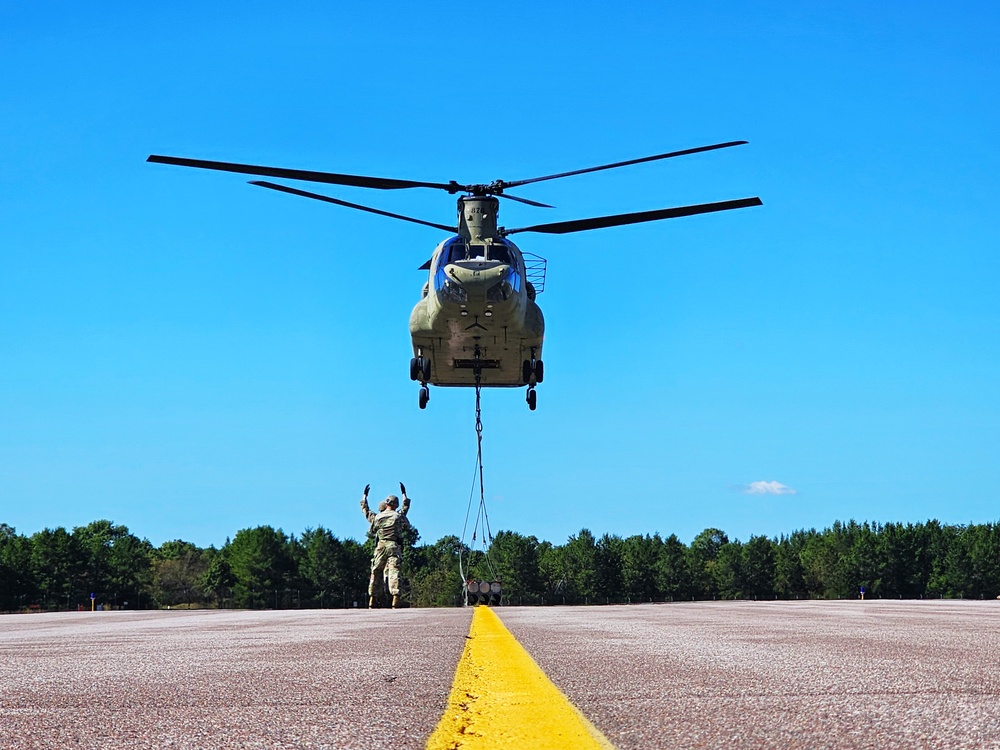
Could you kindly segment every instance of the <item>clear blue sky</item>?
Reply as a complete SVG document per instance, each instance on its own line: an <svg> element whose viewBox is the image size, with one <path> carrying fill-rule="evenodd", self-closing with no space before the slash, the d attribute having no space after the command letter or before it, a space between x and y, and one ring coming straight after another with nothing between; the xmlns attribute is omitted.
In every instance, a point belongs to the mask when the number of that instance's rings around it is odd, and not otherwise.
<svg viewBox="0 0 1000 750"><path fill-rule="evenodd" d="M29 4L0 2L0 519L25 533L108 518L157 543L176 538L217 546L241 528L268 523L293 534L318 524L359 539L365 530L356 502L366 482L381 497L403 480L414 498L412 518L426 542L461 531L475 468L474 393L436 388L425 412L408 377L408 316L426 278L417 269L443 235L430 229L253 188L240 176L144 163L151 153L433 181L518 179L721 141L747 139L748 146L529 186L518 194L558 206L552 211L505 202L500 222L512 226L760 195L762 208L563 236L518 235L519 246L549 259L549 285L539 299L546 316L545 376L536 413L527 412L522 390L489 390L484 399L486 492L491 524L559 543L586 526L598 534L675 533L685 542L713 525L742 540L847 520L996 522L1000 481L1000 113L1000 11L994 3L784 3L765 11L739 3L700 4L468 3L293 4ZM454 198L428 190L385 192L331 187L328 194L437 222L453 221Z"/></svg>

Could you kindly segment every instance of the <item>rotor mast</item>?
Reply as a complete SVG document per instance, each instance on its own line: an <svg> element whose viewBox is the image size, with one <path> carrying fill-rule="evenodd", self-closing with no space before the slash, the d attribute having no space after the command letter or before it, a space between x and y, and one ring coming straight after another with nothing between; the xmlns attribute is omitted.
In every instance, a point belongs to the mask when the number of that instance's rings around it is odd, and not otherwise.
<svg viewBox="0 0 1000 750"><path fill-rule="evenodd" d="M499 237L497 221L499 209L499 201L495 196L482 195L460 196L457 203L458 213L458 234L469 243L481 244L486 240Z"/></svg>

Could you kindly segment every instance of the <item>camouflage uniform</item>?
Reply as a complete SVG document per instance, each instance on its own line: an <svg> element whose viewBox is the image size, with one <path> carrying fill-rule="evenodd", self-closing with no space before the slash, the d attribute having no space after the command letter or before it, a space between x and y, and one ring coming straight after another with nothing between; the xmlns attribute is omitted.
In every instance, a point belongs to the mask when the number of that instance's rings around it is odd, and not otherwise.
<svg viewBox="0 0 1000 750"><path fill-rule="evenodd" d="M399 573L401 565L401 545L403 541L403 532L410 526L406 516L411 500L404 494L401 508L398 512L390 507L381 508L385 503L381 504L379 513L372 512L369 508L366 495L361 501L361 508L370 525L370 533L376 537L375 553L372 562L369 589L369 597L375 596L377 591L381 591L381 584L376 585L381 579L384 571L388 579L389 591L396 598L399 594ZM394 495L386 500L397 500Z"/></svg>

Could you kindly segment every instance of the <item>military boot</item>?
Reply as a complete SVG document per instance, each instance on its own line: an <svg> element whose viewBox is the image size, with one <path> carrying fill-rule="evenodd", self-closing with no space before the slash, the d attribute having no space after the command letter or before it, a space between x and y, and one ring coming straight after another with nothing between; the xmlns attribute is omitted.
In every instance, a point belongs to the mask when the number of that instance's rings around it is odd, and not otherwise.
<svg viewBox="0 0 1000 750"><path fill-rule="evenodd" d="M392 600L392 608L394 609L399 608L399 595L393 595Z"/></svg>

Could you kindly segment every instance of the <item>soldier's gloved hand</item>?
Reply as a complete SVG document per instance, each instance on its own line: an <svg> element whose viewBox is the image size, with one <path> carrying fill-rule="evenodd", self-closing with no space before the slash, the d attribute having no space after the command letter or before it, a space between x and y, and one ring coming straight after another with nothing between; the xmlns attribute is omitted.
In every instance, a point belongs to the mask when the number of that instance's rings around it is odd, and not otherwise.
<svg viewBox="0 0 1000 750"><path fill-rule="evenodd" d="M399 484L401 490L401 494L406 497L406 492L404 484L401 481Z"/></svg>
<svg viewBox="0 0 1000 750"><path fill-rule="evenodd" d="M363 495L365 497L367 497L369 493L370 488L370 484L366 484Z"/></svg>

